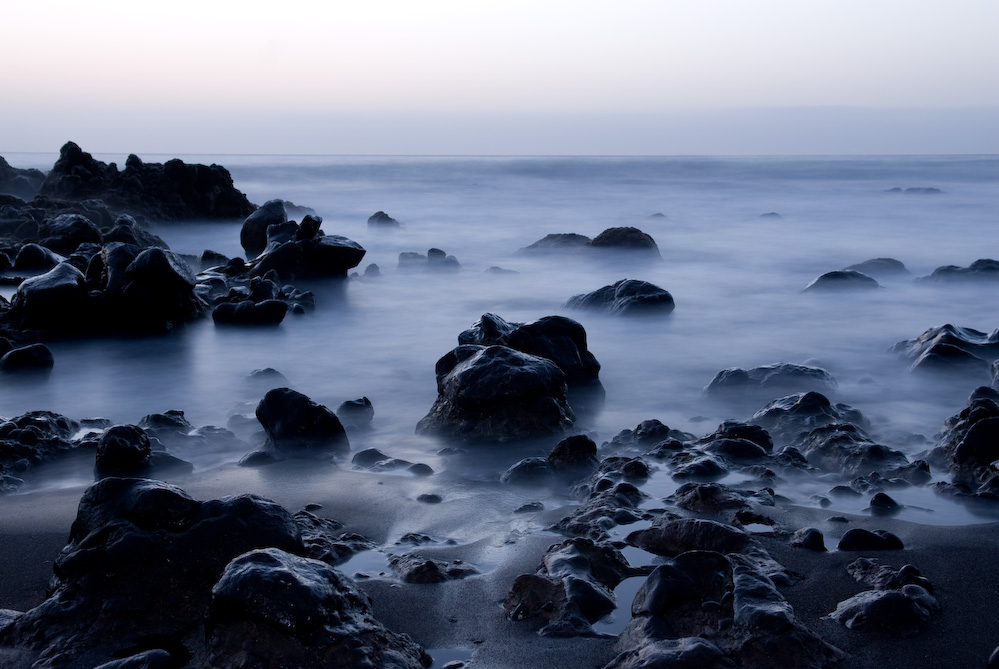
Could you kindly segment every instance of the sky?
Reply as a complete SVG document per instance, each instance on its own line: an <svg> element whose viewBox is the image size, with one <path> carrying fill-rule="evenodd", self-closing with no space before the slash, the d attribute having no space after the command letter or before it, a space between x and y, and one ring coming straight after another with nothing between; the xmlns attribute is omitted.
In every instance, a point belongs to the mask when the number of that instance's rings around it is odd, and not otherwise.
<svg viewBox="0 0 999 669"><path fill-rule="evenodd" d="M91 152L357 154L585 154L589 155L999 153L999 2L995 0L494 0L350 0L259 2L255 0L152 0L148 2L37 0L13 3L4 10L6 56L0 70L0 152L52 152L69 139Z"/></svg>

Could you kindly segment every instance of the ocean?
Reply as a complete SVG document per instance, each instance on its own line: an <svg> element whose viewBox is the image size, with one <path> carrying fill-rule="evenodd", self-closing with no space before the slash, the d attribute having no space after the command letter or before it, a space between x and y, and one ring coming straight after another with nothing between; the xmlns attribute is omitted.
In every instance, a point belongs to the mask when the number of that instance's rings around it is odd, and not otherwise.
<svg viewBox="0 0 999 669"><path fill-rule="evenodd" d="M208 319L156 338L53 342L55 367L45 382L5 379L0 386L0 415L45 408L78 419L98 416L130 424L150 413L180 409L192 424L225 426L233 414L251 415L261 390L245 381L253 370L271 367L285 375L291 386L332 409L345 400L368 397L376 410L371 430L350 435L353 451L371 447L484 483L503 470L461 472L439 452L443 444L413 431L436 397L434 363L457 344L457 335L488 312L519 323L558 313L583 323L607 393L602 411L578 425L600 443L648 418L702 436L726 419L747 420L762 404L723 402L705 396L702 390L721 369L785 362L821 365L839 382L829 399L850 404L870 419L874 438L911 456L929 447L946 418L964 407L969 393L988 379L969 378L946 383L909 374L890 346L946 322L987 332L999 327L999 287L995 282L932 284L913 282L942 265L966 266L980 258L999 258L999 157L988 156L736 157L379 157L347 156L141 155L147 163L179 157L188 162L217 163L229 168L236 186L258 205L275 197L313 208L323 219L323 231L352 238L368 251L357 271L377 263L379 276L303 285L318 298L315 313L288 317L277 329L218 328ZM565 309L565 300L626 278L646 280L671 292L677 308L667 317L634 318ZM635 226L655 238L662 260L648 261L629 255L518 254L518 250L553 232L591 236L618 226ZM826 272L880 256L901 260L911 274L882 280L879 290L803 294L806 284ZM197 255L207 248L231 256L242 255L238 223L193 222L153 228L177 253ZM911 521L948 524L986 520L922 488L897 493ZM457 258L462 268L450 274L400 269L399 253L425 252L436 247ZM89 469L64 467L26 484L24 492L92 481ZM238 460L246 452L178 453L204 471ZM791 483L780 493L805 506L831 482ZM56 155L6 154L12 166L49 169ZM367 218L382 210L402 223L398 230L368 227ZM867 502L835 499L833 508L858 513ZM666 495L675 484L664 475L650 483L650 490ZM496 458L509 465L529 453L511 447ZM124 165L125 155L95 154L95 158ZM898 192L907 187L941 192Z"/></svg>

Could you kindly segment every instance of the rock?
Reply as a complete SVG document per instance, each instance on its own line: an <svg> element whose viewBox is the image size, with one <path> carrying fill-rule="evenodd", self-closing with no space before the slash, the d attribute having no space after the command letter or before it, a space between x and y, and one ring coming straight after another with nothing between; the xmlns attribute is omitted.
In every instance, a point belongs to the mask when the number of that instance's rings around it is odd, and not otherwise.
<svg viewBox="0 0 999 669"><path fill-rule="evenodd" d="M851 290L866 290L880 288L880 284L874 279L860 272L853 270L835 270L821 275L808 284L802 292L825 292Z"/></svg>
<svg viewBox="0 0 999 669"><path fill-rule="evenodd" d="M760 426L736 421L725 421L719 425L715 432L702 438L699 443L710 443L719 439L738 439L747 440L757 445L769 454L773 451L773 442L768 432Z"/></svg>
<svg viewBox="0 0 999 669"><path fill-rule="evenodd" d="M224 302L215 307L212 312L212 318L216 325L265 326L275 326L280 324L286 315L289 308L287 303L277 299L268 299L255 303L248 300L235 303Z"/></svg>
<svg viewBox="0 0 999 669"><path fill-rule="evenodd" d="M196 280L190 268L180 256L168 250L153 247L141 251L128 265L124 272L120 296L113 296L118 299L113 316L121 328L127 331L164 331L207 314L207 306L194 291Z"/></svg>
<svg viewBox="0 0 999 669"><path fill-rule="evenodd" d="M910 362L909 371L916 372L940 373L979 377L983 381L988 378L990 370L990 361L999 356L999 329L988 334L969 328L957 327L950 324L930 328L914 339L898 342L891 347L891 351Z"/></svg>
<svg viewBox="0 0 999 669"><path fill-rule="evenodd" d="M280 665L304 667L333 666L375 666L419 669L431 666L432 659L408 636L391 632L374 618L370 600L352 581L325 563L294 555L274 547L250 551L230 562L213 590L208 622L207 652L209 665L221 669Z"/></svg>
<svg viewBox="0 0 999 669"><path fill-rule="evenodd" d="M374 415L374 410L371 401L366 397L342 402L335 411L335 413L342 423L347 427L360 428L369 426L373 419Z"/></svg>
<svg viewBox="0 0 999 669"><path fill-rule="evenodd" d="M438 397L430 411L417 425L417 433L467 440L499 442L513 441L562 433L572 425L575 417L566 400L566 376L552 361L502 346L461 345L437 362Z"/></svg>
<svg viewBox="0 0 999 669"><path fill-rule="evenodd" d="M588 237L573 233L557 233L550 234L528 246L520 249L517 254L531 255L566 252L567 251L578 251L588 246L592 240Z"/></svg>
<svg viewBox="0 0 999 669"><path fill-rule="evenodd" d="M473 566L467 565L458 560L453 563L430 559L419 555L410 554L402 556L394 556L390 558L389 564L397 573L404 582L414 584L425 584L440 583L450 580L461 579L481 573Z"/></svg>
<svg viewBox="0 0 999 669"><path fill-rule="evenodd" d="M401 226L398 221L382 211L378 211L367 219L367 224L369 227L392 228L397 228Z"/></svg>
<svg viewBox="0 0 999 669"><path fill-rule="evenodd" d="M874 278L888 278L911 274L903 263L893 258L875 258L843 268L846 271L855 271Z"/></svg>
<svg viewBox="0 0 999 669"><path fill-rule="evenodd" d="M61 214L45 221L39 227L39 234L42 246L58 254L68 255L73 253L81 244L90 243L99 245L103 243L102 235L98 227L85 216L78 214Z"/></svg>
<svg viewBox="0 0 999 669"><path fill-rule="evenodd" d="M875 443L869 439L865 432L854 424L844 423L832 423L815 428L797 440L794 445L807 457L809 464L827 472L854 477L875 472L882 472L907 465L908 461L902 452Z"/></svg>
<svg viewBox="0 0 999 669"><path fill-rule="evenodd" d="M917 282L928 283L975 282L991 282L999 280L999 261L992 259L978 259L966 268L951 265L938 267L928 276L916 279Z"/></svg>
<svg viewBox="0 0 999 669"><path fill-rule="evenodd" d="M897 515L904 507L893 499L888 495L882 492L878 492L872 498L870 502L870 510L872 515L879 516L890 516Z"/></svg>
<svg viewBox="0 0 999 669"><path fill-rule="evenodd" d="M461 270L461 265L455 257L438 248L430 248L426 255L413 252L406 252L400 253L398 267L404 270L418 270L432 272L455 272Z"/></svg>
<svg viewBox="0 0 999 669"><path fill-rule="evenodd" d="M867 425L867 421L859 411L841 403L833 404L823 395L817 392L808 392L789 395L772 401L753 415L751 422L760 426L767 430L771 436L788 441L792 441L818 427L836 423L850 423L862 428Z"/></svg>
<svg viewBox="0 0 999 669"><path fill-rule="evenodd" d="M360 263L366 252L359 244L343 236L326 234L319 229L323 219L306 215L300 226L292 222L280 225L272 225L267 228L268 241L266 250L251 262L250 276L263 277L273 270L282 282L300 279L346 278L348 271Z"/></svg>
<svg viewBox="0 0 999 669"><path fill-rule="evenodd" d="M722 553L740 552L746 548L750 540L748 534L731 526L711 520L691 518L672 519L661 515L653 523L649 529L632 532L626 539L627 543L659 555L671 556L693 550L704 550Z"/></svg>
<svg viewBox="0 0 999 669"><path fill-rule="evenodd" d="M737 439L723 438L712 441L703 447L705 451L722 458L729 462L740 464L751 464L760 462L768 456L767 452L759 445L746 439Z"/></svg>
<svg viewBox="0 0 999 669"><path fill-rule="evenodd" d="M896 590L872 590L863 592L839 603L829 617L841 623L849 629L861 631L885 633L896 636L915 636L930 618L940 610L940 606L934 597L921 586L910 584Z"/></svg>
<svg viewBox="0 0 999 669"><path fill-rule="evenodd" d="M811 527L798 529L794 534L790 543L792 547L821 552L826 551L823 534L818 529Z"/></svg>
<svg viewBox="0 0 999 669"><path fill-rule="evenodd" d="M641 252L657 258L661 257L657 245L651 236L634 227L618 227L606 229L588 243L589 248L606 249L612 249Z"/></svg>
<svg viewBox="0 0 999 669"><path fill-rule="evenodd" d="M555 472L573 475L587 475L599 466L599 461L597 457L597 447L594 441L585 435L573 435L562 440L548 453L547 460Z"/></svg>
<svg viewBox="0 0 999 669"><path fill-rule="evenodd" d="M91 303L84 276L79 270L68 263L63 262L44 274L27 279L20 284L11 303L10 318L22 329L53 330L60 332L75 332L86 329L89 324L85 322Z"/></svg>
<svg viewBox="0 0 999 669"><path fill-rule="evenodd" d="M5 193L29 201L33 199L45 178L44 173L36 169L22 169L13 167L0 155L0 193Z"/></svg>
<svg viewBox="0 0 999 669"><path fill-rule="evenodd" d="M667 667L671 669L719 669L729 664L726 654L711 642L700 637L685 637L677 639L662 639L642 644L637 648L620 654L603 669L644 669L652 667Z"/></svg>
<svg viewBox="0 0 999 669"><path fill-rule="evenodd" d="M40 652L39 662L54 668L98 665L113 659L122 649L146 646L154 638L156 647L183 649L188 637L203 637L212 589L229 560L256 548L272 547L299 554L304 550L299 529L291 514L272 502L249 494L202 502L194 500L176 487L146 479L106 478L84 491L67 545L55 560L49 598L0 632L0 645L29 646Z"/></svg>
<svg viewBox="0 0 999 669"><path fill-rule="evenodd" d="M507 469L500 477L500 483L520 485L534 485L548 483L553 479L555 471L547 459L540 457L529 457L521 460Z"/></svg>
<svg viewBox="0 0 999 669"><path fill-rule="evenodd" d="M727 511L738 510L746 510L750 508L745 496L738 493L723 485L716 483L692 483L684 483L671 495L667 499L679 508L699 514L708 514L719 515Z"/></svg>
<svg viewBox="0 0 999 669"><path fill-rule="evenodd" d="M287 223L288 217L284 202L278 199L266 201L244 220L240 233L240 242L248 258L255 258L263 252L267 245L267 230L270 225Z"/></svg>
<svg viewBox="0 0 999 669"><path fill-rule="evenodd" d="M323 405L318 405L306 396L288 388L278 388L268 391L256 408L256 416L267 434L265 448L283 456L304 457L327 457L347 454L350 448L347 436L338 418Z"/></svg>
<svg viewBox="0 0 999 669"><path fill-rule="evenodd" d="M176 658L168 651L161 649L154 649L132 655L126 658L109 662L100 665L94 669L171 669L178 664L181 658Z"/></svg>
<svg viewBox="0 0 999 669"><path fill-rule="evenodd" d="M66 260L65 257L35 243L27 243L20 247L13 263L13 270L21 272L47 272Z"/></svg>
<svg viewBox="0 0 999 669"><path fill-rule="evenodd" d="M9 350L0 357L0 370L6 373L17 372L34 372L51 370L54 365L54 359L51 350L43 344L38 343Z"/></svg>
<svg viewBox="0 0 999 669"><path fill-rule="evenodd" d="M836 389L837 383L830 373L819 367L786 363L776 363L745 370L738 368L730 368L720 371L704 389L705 394L716 397L733 396L740 397L749 392L755 395L768 394L771 398L776 393L782 393L815 391L826 392Z"/></svg>
<svg viewBox="0 0 999 669"><path fill-rule="evenodd" d="M896 535L884 530L871 531L860 528L854 528L847 531L838 544L838 549L842 551L902 550L904 547L902 542Z"/></svg>
<svg viewBox="0 0 999 669"><path fill-rule="evenodd" d="M157 221L243 219L253 211L253 205L233 185L231 175L223 166L190 164L174 159L163 164L144 163L134 155L129 156L124 170L119 171L114 164L108 165L95 159L72 142L68 142L60 149L60 156L39 189L39 196L77 201L99 198L112 208L137 216L144 216Z"/></svg>
<svg viewBox="0 0 999 669"><path fill-rule="evenodd" d="M665 315L671 313L676 306L669 292L648 282L629 279L625 279L587 294L577 295L569 299L563 306L568 308L600 310L614 314L631 315Z"/></svg>
<svg viewBox="0 0 999 669"><path fill-rule="evenodd" d="M142 476L148 470L152 451L150 441L144 430L134 425L116 425L105 431L98 442L95 467L95 478L101 479L113 476Z"/></svg>

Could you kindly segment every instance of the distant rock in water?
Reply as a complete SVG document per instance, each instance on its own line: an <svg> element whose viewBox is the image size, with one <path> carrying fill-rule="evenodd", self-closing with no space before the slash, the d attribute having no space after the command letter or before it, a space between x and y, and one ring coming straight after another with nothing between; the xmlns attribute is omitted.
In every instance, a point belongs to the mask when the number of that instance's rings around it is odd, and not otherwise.
<svg viewBox="0 0 999 669"><path fill-rule="evenodd" d="M101 199L110 207L134 215L144 216L156 221L206 220L228 220L245 218L255 209L245 195L234 187L230 173L223 166L191 164L175 159L162 163L145 163L134 154L129 156L122 172L113 163L109 165L95 159L73 142L68 142L60 149L60 156L40 187L38 194L51 198L77 201Z"/></svg>
<svg viewBox="0 0 999 669"><path fill-rule="evenodd" d="M634 227L617 227L606 229L593 239L574 233L566 233L550 234L527 247L521 248L517 253L524 255L573 252L580 253L590 250L621 250L646 254L650 257L660 258L659 249L651 236Z"/></svg>
<svg viewBox="0 0 999 669"><path fill-rule="evenodd" d="M625 250L647 252L659 258L659 249L651 236L634 227L617 227L607 229L602 232L588 244L592 248L620 249Z"/></svg>
<svg viewBox="0 0 999 669"><path fill-rule="evenodd" d="M775 219L781 219L783 218L779 213L775 212L768 212L760 215L760 218Z"/></svg>
<svg viewBox="0 0 999 669"><path fill-rule="evenodd" d="M398 268L404 270L414 270L434 272L456 272L461 269L461 265L455 256L449 255L443 250L436 248L430 248L426 255L415 252L404 252L399 255Z"/></svg>
<svg viewBox="0 0 999 669"><path fill-rule="evenodd" d="M378 211L367 219L367 224L369 227L392 228L399 228L401 223L382 211Z"/></svg>
<svg viewBox="0 0 999 669"><path fill-rule="evenodd" d="M926 195L942 194L944 192L940 189L935 187L909 187L907 188L895 187L884 191L888 193Z"/></svg>
<svg viewBox="0 0 999 669"><path fill-rule="evenodd" d="M563 305L568 308L603 310L614 314L635 315L666 315L672 312L676 306L670 292L648 282L630 279L624 279L611 285L606 286L590 293L573 296Z"/></svg>
<svg viewBox="0 0 999 669"><path fill-rule="evenodd" d="M783 393L799 391L831 391L837 386L836 381L830 373L818 367L788 363L776 363L745 370L738 368L730 368L720 371L704 389L705 394L712 396L742 395L747 392L760 391L771 393Z"/></svg>
<svg viewBox="0 0 999 669"><path fill-rule="evenodd" d="M306 216L300 224L290 221L280 224L272 224L267 227L267 244L265 250L250 263L250 277L263 277L273 270L281 282L299 279L346 278L348 270L358 266L367 251L354 241L339 235L327 235L320 229L322 218Z"/></svg>
<svg viewBox="0 0 999 669"><path fill-rule="evenodd" d="M927 330L916 338L899 342L891 346L891 351L910 362L909 371L917 372L943 373L978 377L983 381L988 378L991 370L990 363L999 357L999 328L988 334L973 329L944 324Z"/></svg>
<svg viewBox="0 0 999 669"><path fill-rule="evenodd" d="M52 370L54 363L54 359L51 350L43 344L39 343L9 350L0 357L0 370L6 373L15 372L35 372Z"/></svg>
<svg viewBox="0 0 999 669"><path fill-rule="evenodd" d="M812 281L804 288L802 292L831 292L835 291L877 289L881 286L876 280L860 272L852 270L837 270L823 274Z"/></svg>
<svg viewBox="0 0 999 669"><path fill-rule="evenodd" d="M938 267L929 276L917 278L916 282L935 283L960 282L967 281L999 281L999 261L992 259L978 259L966 268L951 265Z"/></svg>
<svg viewBox="0 0 999 669"><path fill-rule="evenodd" d="M873 277L890 277L911 274L901 261L891 258L875 258L843 268L846 271L855 271Z"/></svg>
<svg viewBox="0 0 999 669"><path fill-rule="evenodd" d="M520 254L540 254L565 251L570 250L578 250L589 245L591 239L583 235L572 233L553 233L546 236L527 247L522 248L517 252Z"/></svg>

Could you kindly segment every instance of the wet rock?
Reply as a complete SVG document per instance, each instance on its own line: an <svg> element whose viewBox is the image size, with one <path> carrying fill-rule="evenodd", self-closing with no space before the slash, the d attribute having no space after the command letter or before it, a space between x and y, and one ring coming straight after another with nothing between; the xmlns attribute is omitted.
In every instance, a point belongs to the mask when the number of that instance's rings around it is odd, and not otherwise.
<svg viewBox="0 0 999 669"><path fill-rule="evenodd" d="M45 220L39 227L39 235L42 246L58 254L67 255L72 254L80 245L89 243L99 245L103 243L102 235L98 227L84 215L67 213Z"/></svg>
<svg viewBox="0 0 999 669"><path fill-rule="evenodd" d="M802 292L823 292L867 290L880 288L880 284L873 278L855 270L835 270L821 275L808 284Z"/></svg>
<svg viewBox="0 0 999 669"><path fill-rule="evenodd" d="M336 566L346 561L355 554L376 548L375 544L358 534L341 532L342 524L330 519L319 517L307 509L294 513L294 519L300 530L303 544L305 548L304 556Z"/></svg>
<svg viewBox="0 0 999 669"><path fill-rule="evenodd" d="M209 665L220 669L273 666L275 662L285 666L376 666L408 668L428 668L433 660L408 636L391 632L374 618L370 600L352 581L325 563L301 557L273 548L265 548L244 554L230 562L213 590L208 624L207 651Z"/></svg>
<svg viewBox="0 0 999 669"><path fill-rule="evenodd" d="M739 439L721 438L704 445L703 450L719 457L729 462L740 464L750 464L757 463L767 458L768 454L762 447L755 443L746 439Z"/></svg>
<svg viewBox="0 0 999 669"><path fill-rule="evenodd" d="M772 401L754 414L751 421L767 430L772 438L790 442L809 433L815 428L835 423L849 423L862 428L866 427L868 423L860 412L847 405L841 403L833 404L823 395L817 392L808 392L789 395Z"/></svg>
<svg viewBox="0 0 999 669"><path fill-rule="evenodd" d="M440 583L450 580L461 579L481 573L474 566L466 564L458 560L451 562L436 560L413 554L409 554L402 556L392 556L388 562L404 582L414 584L425 584Z"/></svg>
<svg viewBox="0 0 999 669"><path fill-rule="evenodd" d="M988 334L973 329L946 324L928 329L916 338L899 342L891 346L891 351L897 354L903 359L910 362L909 371L976 377L984 381L988 378L991 361L999 357L999 329Z"/></svg>
<svg viewBox="0 0 999 669"><path fill-rule="evenodd" d="M839 473L852 477L872 472L880 472L895 468L907 466L908 462L904 454L899 451L877 444L870 440L862 429L851 423L833 423L815 428L795 442L795 446L806 456L810 464L826 472Z"/></svg>
<svg viewBox="0 0 999 669"><path fill-rule="evenodd" d="M500 483L519 485L535 485L549 483L554 479L555 471L547 458L539 457L530 457L521 460L504 471L500 478Z"/></svg>
<svg viewBox="0 0 999 669"><path fill-rule="evenodd" d="M669 292L648 282L629 279L625 279L587 294L576 295L563 304L566 308L598 310L620 315L665 315L671 313L675 307L674 299Z"/></svg>
<svg viewBox="0 0 999 669"><path fill-rule="evenodd" d="M545 510L545 505L541 502L528 502L515 509L514 513L518 514L527 513L537 513Z"/></svg>
<svg viewBox="0 0 999 669"><path fill-rule="evenodd" d="M987 387L979 387L969 397L967 406L957 414L948 418L938 438L937 446L926 454L926 458L936 466L950 470L955 483L970 486L977 486L989 480L994 474L992 464L999 456L999 449L995 446L999 430L999 392Z"/></svg>
<svg viewBox="0 0 999 669"><path fill-rule="evenodd" d="M253 205L234 187L230 173L222 166L190 164L174 159L163 164L144 163L135 155L129 155L121 172L113 163L109 165L95 159L72 142L68 142L60 149L60 156L39 189L39 195L59 199L80 201L97 198L116 210L158 221L243 219L253 211Z"/></svg>
<svg viewBox="0 0 999 669"><path fill-rule="evenodd" d="M596 542L603 542L609 540L608 530L618 525L634 522L641 517L637 507L647 496L633 484L626 481L615 482L612 478L604 476L599 472L594 474L591 482L576 487L577 492L586 497L584 504L568 516L561 519L549 529L571 537L584 537Z"/></svg>
<svg viewBox="0 0 999 669"><path fill-rule="evenodd" d="M846 532L838 544L837 548L842 551L902 550L904 547L902 542L896 535L884 530L877 530L871 531L860 528L853 528Z"/></svg>
<svg viewBox="0 0 999 669"><path fill-rule="evenodd" d="M368 448L354 454L351 461L354 466L362 468L370 468L374 466L378 463L390 459L387 455L375 448Z"/></svg>
<svg viewBox="0 0 999 669"><path fill-rule="evenodd" d="M267 245L267 230L270 225L278 225L286 223L288 219L284 201L276 199L265 202L244 220L240 233L240 242L248 258L255 258L263 252Z"/></svg>
<svg viewBox="0 0 999 669"><path fill-rule="evenodd" d="M94 669L172 669L179 664L185 663L183 657L188 654L182 653L179 658L164 649L154 649L132 655L126 658L109 662L100 665Z"/></svg>
<svg viewBox="0 0 999 669"><path fill-rule="evenodd" d="M744 496L726 486L716 483L684 483L671 495L667 499L679 508L701 514L710 514L719 515L732 511L749 509L750 505Z"/></svg>
<svg viewBox="0 0 999 669"><path fill-rule="evenodd" d="M267 434L265 448L283 456L306 457L327 457L346 454L350 449L347 436L338 418L324 406L315 403L305 395L288 388L277 388L268 392L256 407L256 416Z"/></svg>
<svg viewBox="0 0 999 669"><path fill-rule="evenodd" d="M798 529L792 537L790 544L792 547L821 552L826 550L824 543L824 537L820 530L810 527Z"/></svg>
<svg viewBox="0 0 999 669"><path fill-rule="evenodd" d="M345 401L340 404L335 411L335 413L345 427L361 428L369 426L373 419L374 415L374 410L371 402L366 396L358 399Z"/></svg>
<svg viewBox="0 0 999 669"><path fill-rule="evenodd" d="M52 352L46 345L38 343L9 350L0 357L0 371L7 373L48 371L54 367L54 358Z"/></svg>
<svg viewBox="0 0 999 669"><path fill-rule="evenodd" d="M250 277L264 277L270 272L276 273L279 281L284 282L300 279L346 278L348 271L358 265L366 253L365 249L355 242L341 235L327 235L320 228L323 219L307 215L300 224L289 222L278 225L270 225L267 229L267 246L263 253L250 262Z"/></svg>
<svg viewBox="0 0 999 669"><path fill-rule="evenodd" d="M856 271L871 277L878 278L887 278L901 276L911 274L902 262L892 258L875 258L843 268L847 271Z"/></svg>
<svg viewBox="0 0 999 669"><path fill-rule="evenodd" d="M630 544L658 555L672 556L691 550L705 550L723 553L740 552L748 546L750 539L748 534L729 525L706 519L688 518L672 518L661 516L655 520L650 528L630 533L626 540Z"/></svg>
<svg viewBox="0 0 999 669"><path fill-rule="evenodd" d="M92 306L84 275L76 268L64 261L44 274L27 279L20 284L11 302L9 317L20 329L51 330L62 332L76 332L87 327L84 320Z"/></svg>
<svg viewBox="0 0 999 669"><path fill-rule="evenodd" d="M876 589L900 589L904 586L910 584L918 585L931 593L935 589L930 581L923 576L916 567L910 564L905 565L899 569L880 563L877 559L869 558L859 558L847 566L847 570L857 581L861 581Z"/></svg>
<svg viewBox="0 0 999 669"><path fill-rule="evenodd" d="M928 276L916 279L917 282L930 283L943 283L971 281L976 282L988 282L999 281L999 261L992 259L978 259L967 267L963 267L951 265L938 267Z"/></svg>
<svg viewBox="0 0 999 669"><path fill-rule="evenodd" d="M195 293L196 280L190 268L180 256L168 250L152 247L139 252L124 270L120 294L115 294L109 279L107 294L109 317L115 327L127 331L168 331L177 325L197 319L208 313L207 304Z"/></svg>
<svg viewBox="0 0 999 669"><path fill-rule="evenodd" d="M396 228L400 227L400 223L396 220L382 211L378 211L367 219L367 224L369 227L390 228Z"/></svg>
<svg viewBox="0 0 999 669"><path fill-rule="evenodd" d="M288 303L275 299L268 299L257 303L248 300L235 303L221 303L212 310L212 318L216 325L265 326L275 326L281 323L289 310Z"/></svg>
<svg viewBox="0 0 999 669"><path fill-rule="evenodd" d="M416 501L427 504L437 504L442 503L443 499L440 495L432 493L424 493L417 496Z"/></svg>
<svg viewBox="0 0 999 669"><path fill-rule="evenodd" d="M413 252L404 252L399 255L398 268L405 270L415 270L431 272L458 272L461 268L459 261L453 256L438 248L430 248L426 255Z"/></svg>
<svg viewBox="0 0 999 669"><path fill-rule="evenodd" d="M657 245L651 236L634 227L617 227L606 229L588 243L589 247L595 249L611 249L631 251L636 251L657 258L661 257Z"/></svg>
<svg viewBox="0 0 999 669"><path fill-rule="evenodd" d="M680 463L673 469L672 478L677 481L709 482L718 480L728 475L729 471L716 460L710 457L703 457Z"/></svg>
<svg viewBox="0 0 999 669"><path fill-rule="evenodd" d="M461 345L437 362L438 398L428 414L417 425L417 432L465 440L484 440L500 442L559 434L571 427L575 417L566 400L565 374L550 360L521 352L504 346Z"/></svg>
<svg viewBox="0 0 999 669"><path fill-rule="evenodd" d="M706 395L718 397L742 396L749 392L758 395L766 393L771 397L778 393L782 394L791 392L818 391L827 392L835 389L837 383L830 373L819 367L786 363L777 363L745 370L738 368L731 368L720 371L704 389Z"/></svg>
<svg viewBox="0 0 999 669"><path fill-rule="evenodd" d="M44 173L36 169L21 169L12 166L0 155L0 193L12 195L27 201L33 199L45 178Z"/></svg>
<svg viewBox="0 0 999 669"><path fill-rule="evenodd" d="M896 515L901 512L904 507L893 499L888 495L882 492L878 492L872 498L870 502L870 510L872 515L879 516L891 516Z"/></svg>
<svg viewBox="0 0 999 669"><path fill-rule="evenodd" d="M562 440L549 452L547 459L552 468L557 472L570 475L587 475L599 466L599 462L597 458L597 447L594 441L585 435L573 435Z"/></svg>
<svg viewBox="0 0 999 669"><path fill-rule="evenodd" d="M731 666L726 654L711 642L700 637L686 637L677 639L662 639L646 643L633 650L622 653L612 660L604 669L644 669L650 667L668 667L672 669L721 669Z"/></svg>
<svg viewBox="0 0 999 669"><path fill-rule="evenodd" d="M923 588L917 585L903 585L900 589L873 590L862 592L838 604L836 609L828 616L852 630L884 633L895 636L915 636L927 621L941 610L939 604L933 596Z"/></svg>
<svg viewBox="0 0 999 669"><path fill-rule="evenodd" d="M528 246L520 249L517 254L534 255L553 253L561 253L573 251L577 252L588 246L592 239L583 235L572 233L555 233L550 234Z"/></svg>
<svg viewBox="0 0 999 669"><path fill-rule="evenodd" d="M56 559L50 597L0 632L0 645L30 646L40 652L40 660L50 667L94 666L112 659L123 648L141 647L156 638L159 648L183 648L186 637L202 635L212 589L229 560L254 548L273 547L300 554L304 551L298 527L289 513L274 503L249 494L202 502L193 499L176 487L146 479L106 478L92 486L83 494L67 545Z"/></svg>
<svg viewBox="0 0 999 669"><path fill-rule="evenodd" d="M15 257L12 268L16 271L23 272L47 272L66 260L66 258L44 247L34 243L27 243L20 247Z"/></svg>

